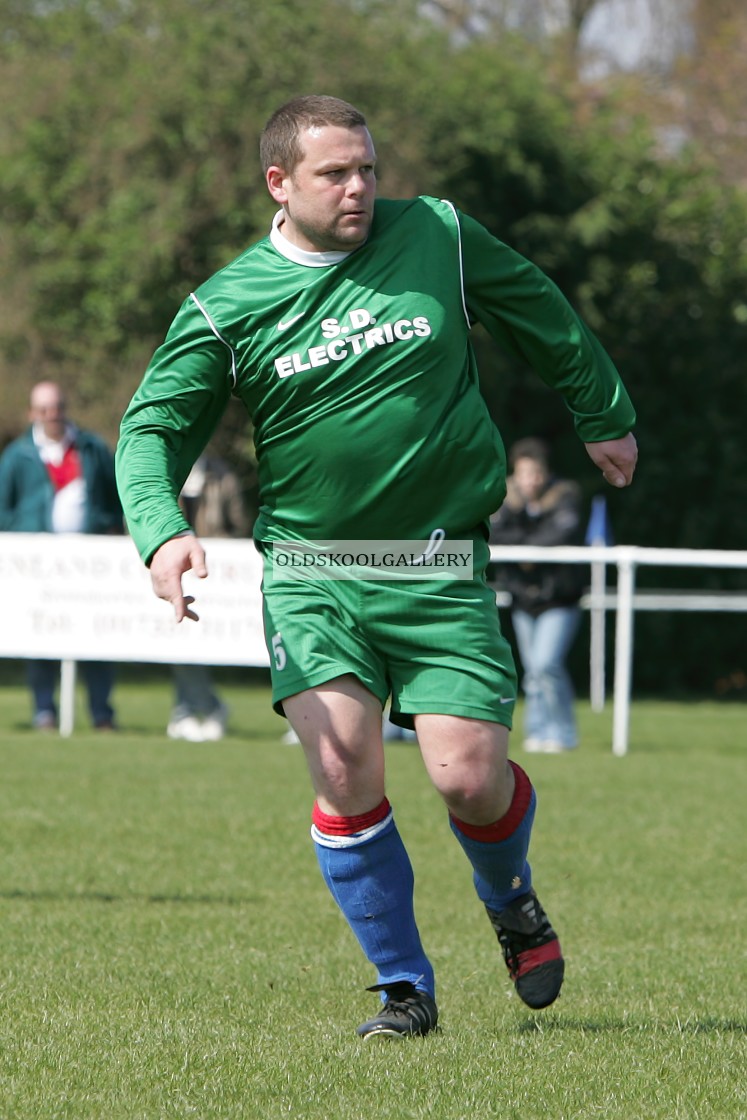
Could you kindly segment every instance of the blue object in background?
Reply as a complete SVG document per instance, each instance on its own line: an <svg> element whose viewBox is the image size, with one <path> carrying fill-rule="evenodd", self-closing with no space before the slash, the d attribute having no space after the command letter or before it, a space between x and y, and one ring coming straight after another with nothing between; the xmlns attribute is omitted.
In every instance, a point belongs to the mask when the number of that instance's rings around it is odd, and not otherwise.
<svg viewBox="0 0 747 1120"><path fill-rule="evenodd" d="M590 516L586 531L585 540L586 545L602 544L609 546L614 545L614 539L608 511L606 496L598 495L592 499Z"/></svg>

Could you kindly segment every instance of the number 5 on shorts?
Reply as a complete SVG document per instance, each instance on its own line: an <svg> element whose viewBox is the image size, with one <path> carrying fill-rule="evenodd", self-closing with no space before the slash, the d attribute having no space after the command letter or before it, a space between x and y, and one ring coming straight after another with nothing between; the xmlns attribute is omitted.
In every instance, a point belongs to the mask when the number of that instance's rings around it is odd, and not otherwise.
<svg viewBox="0 0 747 1120"><path fill-rule="evenodd" d="M275 668L279 671L283 670L287 663L287 657L286 652L282 644L282 636L279 632L272 636L271 642L275 663Z"/></svg>

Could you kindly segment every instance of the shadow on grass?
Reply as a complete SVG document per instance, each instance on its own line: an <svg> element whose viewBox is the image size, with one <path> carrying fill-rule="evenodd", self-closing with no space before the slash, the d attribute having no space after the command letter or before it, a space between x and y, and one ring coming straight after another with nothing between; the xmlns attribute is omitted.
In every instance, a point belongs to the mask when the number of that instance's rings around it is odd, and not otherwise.
<svg viewBox="0 0 747 1120"><path fill-rule="evenodd" d="M257 897L242 897L226 895L179 895L157 894L146 895L132 894L114 894L100 891L90 892L27 891L18 889L12 890L0 891L0 900L9 901L23 901L33 903L64 902L122 903L141 903L163 905L203 905L232 907L257 904L264 901Z"/></svg>
<svg viewBox="0 0 747 1120"><path fill-rule="evenodd" d="M695 1035L717 1033L747 1034L747 1021L707 1016L703 1018L676 1019L670 1023L660 1021L620 1019L593 1020L561 1016L551 1018L525 1020L517 1028L520 1033L529 1034L546 1034L554 1032L570 1032L575 1031L586 1034L593 1034L649 1032L653 1029L664 1027L678 1033Z"/></svg>
<svg viewBox="0 0 747 1120"><path fill-rule="evenodd" d="M6 731L25 736L35 741L48 743L59 741L64 744L81 740L107 741L114 745L123 739L135 737L151 740L155 743L177 746L209 746L213 748L220 747L221 743L264 741L272 745L281 738L287 728L283 726L271 731L254 728L229 728L220 741L191 743L186 740L174 740L167 736L165 728L161 730L154 729L152 724L119 723L115 731L98 729L85 722L77 722L70 737L64 737L55 729L42 730L35 728L27 721L17 721L6 724Z"/></svg>

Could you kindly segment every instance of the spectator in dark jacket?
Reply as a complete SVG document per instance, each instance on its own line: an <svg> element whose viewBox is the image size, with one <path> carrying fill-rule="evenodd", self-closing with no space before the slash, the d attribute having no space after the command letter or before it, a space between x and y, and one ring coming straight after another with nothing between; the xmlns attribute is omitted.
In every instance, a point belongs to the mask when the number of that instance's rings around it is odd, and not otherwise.
<svg viewBox="0 0 747 1120"><path fill-rule="evenodd" d="M53 532L105 534L122 532L122 512L115 483L113 455L103 440L96 435L78 428L67 418L63 392L55 382L44 381L35 385L31 393L29 414L30 428L9 444L0 457L0 532ZM50 729L57 725L57 711L54 697L59 666L55 661L30 659L27 663L27 674L33 698L33 722L37 728ZM92 722L97 729L110 730L114 725L114 714L110 701L114 671L109 663L83 662L82 669L87 688Z"/></svg>
<svg viewBox="0 0 747 1120"><path fill-rule="evenodd" d="M511 616L523 669L525 750L556 754L578 746L573 687L565 662L581 621L579 602L585 578L581 564L509 563L499 569L498 584L512 596ZM507 481L507 498L491 520L490 544L548 546L583 544L583 528L579 487L574 482L554 477L550 471L548 446L541 440L530 438L517 442L508 454L512 472Z"/></svg>

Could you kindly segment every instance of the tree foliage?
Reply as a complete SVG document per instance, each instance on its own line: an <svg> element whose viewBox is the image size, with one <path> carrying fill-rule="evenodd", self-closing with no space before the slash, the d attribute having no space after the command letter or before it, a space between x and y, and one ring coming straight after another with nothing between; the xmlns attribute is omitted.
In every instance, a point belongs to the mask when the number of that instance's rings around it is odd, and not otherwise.
<svg viewBox="0 0 747 1120"><path fill-rule="evenodd" d="M550 273L600 336L625 375L639 413L640 470L633 489L608 495L617 539L635 544L746 549L747 455L743 431L747 415L743 361L747 333L747 203L739 187L730 185L707 143L663 150L661 106L643 113L645 84L625 80L585 86L568 67L568 53L493 24L466 38L422 15L420 5L387 0L158 0L0 0L0 91L5 109L0 126L0 361L5 435L21 424L30 385L41 376L55 376L70 388L77 416L114 440L119 418L153 349L188 291L267 230L272 211L255 155L262 123L277 104L296 93L323 90L358 103L369 118L380 155L382 194L429 193L448 197ZM484 392L508 443L531 432L553 440L558 467L580 478L589 497L600 488L558 397L478 333ZM703 620L700 633L719 650L715 664L704 671L702 645L682 641L682 619L660 617L641 671L644 685L661 682L661 665L673 663L669 684L706 686L741 665L736 623ZM249 479L252 442L238 410L229 412L223 448ZM726 47L719 26L708 25L707 48L721 65ZM706 572L704 583L727 587L727 577Z"/></svg>

